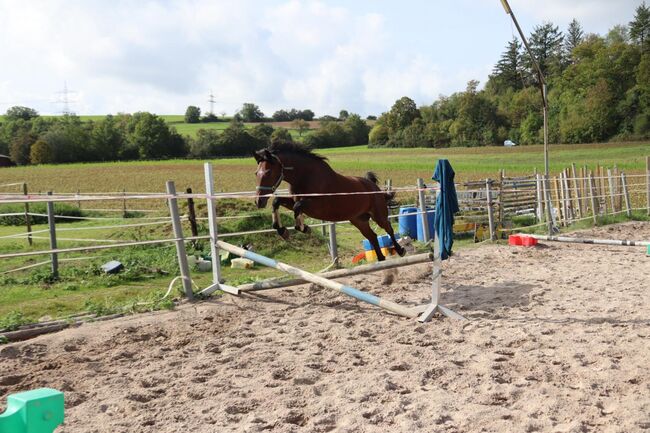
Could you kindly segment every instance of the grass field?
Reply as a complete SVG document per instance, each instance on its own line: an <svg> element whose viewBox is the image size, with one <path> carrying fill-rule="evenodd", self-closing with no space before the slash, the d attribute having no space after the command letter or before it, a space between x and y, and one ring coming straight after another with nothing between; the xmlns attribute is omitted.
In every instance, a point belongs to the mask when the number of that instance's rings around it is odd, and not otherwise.
<svg viewBox="0 0 650 433"><path fill-rule="evenodd" d="M507 175L531 174L534 170L543 171L542 146L524 146L513 148L495 147L435 149L369 149L364 146L324 149L317 151L327 156L334 169L349 175L362 175L368 171L375 171L381 179L392 178L394 186L413 185L418 177L430 179L437 160L441 158L449 159L456 172L456 181L463 181L497 176L499 169L505 169ZM125 189L132 192L163 192L165 180L175 180L178 189L191 187L196 191L204 191L202 160L170 160L166 161L147 161L29 166L0 169L0 183L27 182L30 191L83 192L117 192ZM597 164L612 167L616 165L630 174L643 172L645 168L645 157L650 154L650 143L609 143L605 144L571 145L555 145L550 147L550 157L552 174L574 163L593 167ZM256 165L252 157L213 160L217 191L237 191L254 189L254 169Z"/></svg>

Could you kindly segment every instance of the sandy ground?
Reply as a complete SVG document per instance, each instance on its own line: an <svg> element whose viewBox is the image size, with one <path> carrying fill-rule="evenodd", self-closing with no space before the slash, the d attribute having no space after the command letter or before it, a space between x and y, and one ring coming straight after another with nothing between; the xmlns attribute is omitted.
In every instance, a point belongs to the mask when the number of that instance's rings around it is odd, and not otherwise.
<svg viewBox="0 0 650 433"><path fill-rule="evenodd" d="M317 432L650 432L650 261L642 248L549 243L533 248L490 246L461 251L444 265L444 303L471 319L466 322L438 318L426 325L398 317L324 289L309 286L265 292L262 296L242 298L229 297L165 312L88 325L25 342L0 347L0 396L44 385L66 391L66 422L59 432ZM355 277L347 282L399 302L418 304L429 297L430 266L422 265L402 269L393 285L381 286L382 275ZM650 223L628 223L578 234L608 238L650 239Z"/></svg>

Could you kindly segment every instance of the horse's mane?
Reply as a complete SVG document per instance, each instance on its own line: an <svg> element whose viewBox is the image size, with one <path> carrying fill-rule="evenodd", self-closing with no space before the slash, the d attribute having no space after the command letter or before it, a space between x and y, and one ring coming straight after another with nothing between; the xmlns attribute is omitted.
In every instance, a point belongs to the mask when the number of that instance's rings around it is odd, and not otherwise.
<svg viewBox="0 0 650 433"><path fill-rule="evenodd" d="M290 141L279 141L273 143L267 148L271 153L276 154L288 154L299 155L311 159L321 161L326 161L327 157L317 154L303 144Z"/></svg>

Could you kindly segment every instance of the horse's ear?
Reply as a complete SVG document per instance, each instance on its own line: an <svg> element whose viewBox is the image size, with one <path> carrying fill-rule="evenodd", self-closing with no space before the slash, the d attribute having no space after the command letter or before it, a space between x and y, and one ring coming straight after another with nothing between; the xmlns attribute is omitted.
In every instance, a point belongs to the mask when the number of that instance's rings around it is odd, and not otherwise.
<svg viewBox="0 0 650 433"><path fill-rule="evenodd" d="M273 154L267 149L265 149L261 152L263 152L263 156L264 160L271 162L274 160Z"/></svg>
<svg viewBox="0 0 650 433"><path fill-rule="evenodd" d="M254 153L253 151L253 156L258 164L259 163L262 161L263 161L263 156L259 153L262 151L255 151Z"/></svg>

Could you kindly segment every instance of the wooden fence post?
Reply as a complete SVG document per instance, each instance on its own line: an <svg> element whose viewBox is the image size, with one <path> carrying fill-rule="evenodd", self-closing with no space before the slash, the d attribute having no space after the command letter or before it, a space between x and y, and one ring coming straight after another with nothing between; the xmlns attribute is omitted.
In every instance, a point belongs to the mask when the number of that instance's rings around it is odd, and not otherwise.
<svg viewBox="0 0 650 433"><path fill-rule="evenodd" d="M594 224L595 226L597 223L597 216L596 203L594 191L594 181L592 176L590 172L589 176L589 180L590 194L592 211Z"/></svg>
<svg viewBox="0 0 650 433"><path fill-rule="evenodd" d="M123 188L123 205L122 210L123 218L127 218L128 215L127 214L126 195L126 190L127 189Z"/></svg>
<svg viewBox="0 0 650 433"><path fill-rule="evenodd" d="M176 195L175 185L173 181L167 181L166 186L167 194L171 196L168 200L168 202L174 235L176 239L176 243L177 257L183 286L186 297L190 300L193 300L192 282L190 276L189 268L185 246L181 222Z"/></svg>
<svg viewBox="0 0 650 433"><path fill-rule="evenodd" d="M54 209L54 205L52 201L47 201L47 209L48 223L50 243L50 250L56 250L57 248L56 227ZM57 280L59 276L58 253L51 253L51 263L52 277ZM47 193L48 197L52 195L52 191L48 191Z"/></svg>
<svg viewBox="0 0 650 433"><path fill-rule="evenodd" d="M650 216L650 156L646 156L646 188L647 208L647 215Z"/></svg>
<svg viewBox="0 0 650 433"><path fill-rule="evenodd" d="M544 218L544 211L542 203L542 195L541 178L539 174L535 174L536 200L537 205L536 214L538 223L542 222Z"/></svg>
<svg viewBox="0 0 650 433"><path fill-rule="evenodd" d="M630 199L629 191L628 191L625 173L621 170L620 180L621 178L622 194L623 194L626 208L626 214L629 219L632 215Z"/></svg>
<svg viewBox="0 0 650 433"><path fill-rule="evenodd" d="M420 214L422 226L423 240L421 241L425 243L429 242L430 238L427 210L426 206L425 193L424 189L425 187L424 182L422 178L418 178L417 181L418 192L419 204L421 215Z"/></svg>
<svg viewBox="0 0 650 433"><path fill-rule="evenodd" d="M612 214L615 215L616 211L616 206L614 192L614 180L612 174L612 170L608 168L607 171L608 182L610 195L610 201L612 210Z"/></svg>
<svg viewBox="0 0 650 433"><path fill-rule="evenodd" d="M198 237L198 227L196 218L195 207L194 201L192 197L187 197L188 214L188 218L190 225L192 237ZM192 194L192 189L193 188L189 187L185 189L187 194ZM197 240L193 240L192 244L196 249Z"/></svg>
<svg viewBox="0 0 650 433"><path fill-rule="evenodd" d="M560 185L557 177L555 175L553 178L553 186L555 190L555 201L557 212L559 225L565 226L562 211L560 204Z"/></svg>
<svg viewBox="0 0 650 433"><path fill-rule="evenodd" d="M491 181L488 179L485 180L486 192L487 209L488 215L488 222L489 226L490 238L492 241L496 240L493 211L492 206L491 194L490 185Z"/></svg>
<svg viewBox="0 0 650 433"><path fill-rule="evenodd" d="M25 221L27 233L27 238L29 246L33 245L33 242L31 234L31 216L29 210L29 203L26 201L24 204L24 211ZM28 197L28 191L27 184L23 182L23 194Z"/></svg>

